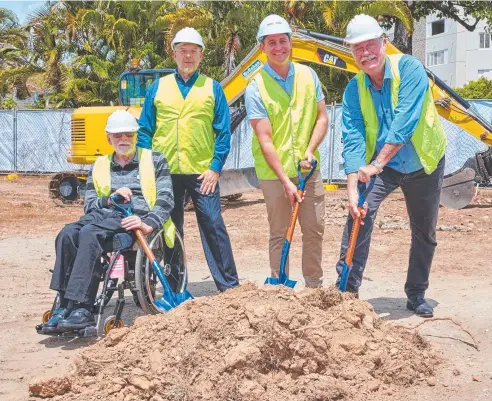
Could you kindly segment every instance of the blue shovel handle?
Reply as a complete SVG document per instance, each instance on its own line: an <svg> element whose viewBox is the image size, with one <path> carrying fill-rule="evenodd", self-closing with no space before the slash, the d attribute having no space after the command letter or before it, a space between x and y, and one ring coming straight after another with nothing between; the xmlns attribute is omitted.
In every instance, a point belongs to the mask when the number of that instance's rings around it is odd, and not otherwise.
<svg viewBox="0 0 492 401"><path fill-rule="evenodd" d="M359 181L357 185L358 187L359 198L358 203L358 207L362 208L365 202L367 196L371 191L374 186L375 182L376 176L372 176L370 181L368 185Z"/></svg>
<svg viewBox="0 0 492 401"><path fill-rule="evenodd" d="M311 162L311 168L308 174L304 177L302 175L300 162L301 164L302 160L298 162L297 170L299 182L298 186L298 190L304 191L306 184L309 179L314 173L316 169L318 161L314 158Z"/></svg>
<svg viewBox="0 0 492 401"><path fill-rule="evenodd" d="M132 215L133 213L133 204L131 198L129 203L120 204L116 203L123 198L119 195L114 195L110 197L111 201L111 207L116 210L128 217Z"/></svg>

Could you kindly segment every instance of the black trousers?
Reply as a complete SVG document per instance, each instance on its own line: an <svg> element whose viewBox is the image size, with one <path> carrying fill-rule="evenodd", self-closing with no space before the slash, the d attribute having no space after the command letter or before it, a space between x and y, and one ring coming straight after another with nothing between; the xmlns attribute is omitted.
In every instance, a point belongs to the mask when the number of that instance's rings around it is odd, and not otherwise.
<svg viewBox="0 0 492 401"><path fill-rule="evenodd" d="M239 285L239 281L229 236L221 213L220 194L219 185L216 186L215 192L205 195L200 192L200 188L201 182L197 180L198 175L184 175L172 174L172 180L175 205L171 215L173 221L182 237L184 237L184 203L185 191L191 196L194 206L203 248L208 265L216 285L219 291L224 291Z"/></svg>
<svg viewBox="0 0 492 401"><path fill-rule="evenodd" d="M56 260L50 286L53 290L65 292L65 299L87 304L95 303L98 288L102 275L101 256L113 250L113 238L115 234L126 232L121 226L122 215L114 211L102 210L95 210L81 217L79 221L65 226L57 236L55 245L56 249Z"/></svg>

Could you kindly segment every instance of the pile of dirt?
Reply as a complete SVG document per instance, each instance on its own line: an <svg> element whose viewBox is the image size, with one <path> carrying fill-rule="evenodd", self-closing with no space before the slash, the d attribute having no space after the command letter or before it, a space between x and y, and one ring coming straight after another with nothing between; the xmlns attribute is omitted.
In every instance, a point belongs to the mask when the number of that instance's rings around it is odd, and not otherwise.
<svg viewBox="0 0 492 401"><path fill-rule="evenodd" d="M408 386L433 377L437 359L436 355L419 335L380 320L368 303L356 299L333 288L308 290L297 293L283 286L261 287L248 283L220 295L188 302L168 314L139 317L133 327L114 330L103 340L86 350L76 361L72 372L66 377L30 385L31 395L36 396L36 389L43 389L43 393L52 395L50 382L64 391L54 398L66 401L119 400L181 401L185 400L288 401L362 400L392 398L400 386Z"/></svg>

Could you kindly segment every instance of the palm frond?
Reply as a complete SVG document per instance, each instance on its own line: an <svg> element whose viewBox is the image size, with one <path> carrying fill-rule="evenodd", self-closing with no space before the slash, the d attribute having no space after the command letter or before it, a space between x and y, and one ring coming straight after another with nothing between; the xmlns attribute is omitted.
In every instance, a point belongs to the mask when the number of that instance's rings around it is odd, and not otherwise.
<svg viewBox="0 0 492 401"><path fill-rule="evenodd" d="M360 11L366 14L370 15L374 17L383 16L387 16L394 17L400 20L409 34L412 35L414 30L414 23L411 11L405 2L401 0L387 1L380 1L368 2L364 2L359 8Z"/></svg>

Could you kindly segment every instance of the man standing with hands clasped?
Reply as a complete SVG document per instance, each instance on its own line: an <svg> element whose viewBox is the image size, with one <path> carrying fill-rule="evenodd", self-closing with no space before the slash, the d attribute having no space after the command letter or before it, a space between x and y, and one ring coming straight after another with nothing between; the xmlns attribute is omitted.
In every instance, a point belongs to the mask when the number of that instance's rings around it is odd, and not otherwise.
<svg viewBox="0 0 492 401"><path fill-rule="evenodd" d="M231 134L229 108L223 90L219 83L201 74L197 71L204 54L204 44L200 35L195 29L187 27L177 32L172 42L173 54L177 67L174 73L161 78L149 88L139 121L138 146L160 151L166 156L170 167L175 204L171 217L179 232L183 236L185 191L192 197L206 259L218 290L223 291L238 285L238 278L230 241L221 213L219 186L219 176L229 152Z"/></svg>

